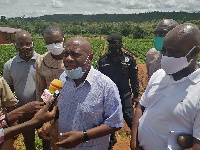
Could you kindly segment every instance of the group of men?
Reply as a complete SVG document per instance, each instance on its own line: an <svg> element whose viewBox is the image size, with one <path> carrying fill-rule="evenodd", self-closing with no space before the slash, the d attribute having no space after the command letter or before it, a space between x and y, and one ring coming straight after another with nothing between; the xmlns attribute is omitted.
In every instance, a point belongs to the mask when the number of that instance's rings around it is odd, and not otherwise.
<svg viewBox="0 0 200 150"><path fill-rule="evenodd" d="M48 88L52 80L58 78L64 83L64 86L60 93L59 99L57 104L59 115L58 119L45 124L40 128L38 130L39 135L43 138L43 149L47 150L52 148L55 150L60 148L58 147L81 149L89 148L92 149L108 149L111 134L123 127L123 112L130 129L133 115L133 110L131 96L131 91L129 85L129 78L131 78L131 82L134 83L134 98L137 99L138 93L137 67L134 58L126 52L122 52L122 39L121 35L113 34L108 37L108 41L110 42L109 51L111 57L122 70L113 78L122 79L124 80L119 82L120 92L118 90L117 86L110 78L93 68L92 63L93 56L91 44L83 38L79 37L70 39L65 46L64 43L65 40L64 35L59 27L51 26L46 29L44 33L44 38L48 52L42 55L37 54L34 50L34 44L31 35L26 31L21 31L16 34L15 46L18 54L7 62L5 63L4 67L3 76L12 91L18 100L13 105L18 108L32 101L42 101L41 96L44 90ZM27 150L35 150L35 129L33 129L22 133L24 137L24 142ZM19 119L19 123L29 122L30 118L23 117ZM112 46L119 48L117 55L113 55L114 52ZM103 62L98 70L104 69ZM52 142L50 145L48 136L51 137ZM121 103L121 99L127 102ZM63 133L59 137L58 133ZM45 135L50 132L50 135ZM69 137L66 140L65 136Z"/></svg>
<svg viewBox="0 0 200 150"><path fill-rule="evenodd" d="M31 35L26 31L21 31L16 34L15 45L18 54L7 62L4 66L3 76L10 88L15 94L16 98L13 96L9 99L14 102L7 104L14 111L19 110L30 105L35 101L39 101L41 110L37 113L33 119L24 115L17 117L13 120L19 119L19 125L29 126L31 121L36 122L29 131L23 132L24 140L27 150L35 149L35 126L46 122L40 129L38 126L38 132L43 140L43 149L63 150L71 148L77 150L87 149L96 150L104 150L111 149L114 137L114 133L118 130L123 127L123 117L131 131L131 141L130 145L132 150L140 149L151 150L155 149L162 150L170 149L175 150L181 149L185 145L194 150L200 149L199 114L199 96L198 92L199 78L199 69L197 63L197 58L200 48L200 33L199 29L196 25L188 23L178 25L177 22L171 19L164 19L156 26L154 41L155 49L151 49L147 54L146 59L149 82L145 91L139 103L138 104L139 89L137 65L133 55L127 50L123 48L122 40L122 36L116 33L111 34L107 37L108 45L108 52L99 58L96 70L92 65L93 56L91 44L85 39L81 37L70 38L65 45L65 38L62 30L58 27L52 26L47 28L44 33L44 38L46 45L48 51L41 56L34 51L34 44ZM58 115L57 119L52 119L55 115L56 106L51 113L47 110L51 102L43 107L43 103L40 97L44 90L48 88L52 80L59 78L64 84L57 102ZM42 112L48 116L45 120L37 116ZM133 102L137 102L135 116L133 109ZM192 139L193 143L188 146L187 139ZM187 134L189 138L185 138Z"/></svg>

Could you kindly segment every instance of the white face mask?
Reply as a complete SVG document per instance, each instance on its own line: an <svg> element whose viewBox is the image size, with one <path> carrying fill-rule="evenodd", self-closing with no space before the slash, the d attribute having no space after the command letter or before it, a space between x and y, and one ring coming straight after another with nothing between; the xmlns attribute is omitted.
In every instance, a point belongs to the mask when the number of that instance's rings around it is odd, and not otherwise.
<svg viewBox="0 0 200 150"><path fill-rule="evenodd" d="M72 79L79 79L83 76L86 71L86 68L84 72L82 69L82 67L78 67L75 69L67 70L65 67L64 70L67 76ZM83 66L87 63L89 56L88 54L88 57L87 57L85 62L84 62Z"/></svg>
<svg viewBox="0 0 200 150"><path fill-rule="evenodd" d="M54 55L59 55L63 52L64 48L63 46L63 42L59 43L55 43L47 45L46 46L48 50L49 51Z"/></svg>
<svg viewBox="0 0 200 150"><path fill-rule="evenodd" d="M197 47L195 45L188 53L185 57L181 57L177 58L165 56L162 55L161 63L161 67L166 73L167 74L173 74L189 66L189 65L193 59L190 60L190 62L188 62L186 56Z"/></svg>

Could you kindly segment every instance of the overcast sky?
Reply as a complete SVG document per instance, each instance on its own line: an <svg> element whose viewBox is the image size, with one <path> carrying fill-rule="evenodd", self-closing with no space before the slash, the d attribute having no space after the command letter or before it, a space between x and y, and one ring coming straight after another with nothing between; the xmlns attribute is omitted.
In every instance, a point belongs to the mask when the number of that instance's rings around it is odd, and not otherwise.
<svg viewBox="0 0 200 150"><path fill-rule="evenodd" d="M24 15L27 17L33 17L46 15L53 14L102 14L106 13L111 14L115 13L118 14L124 14L139 13L157 11L180 11L196 12L200 11L200 0L0 0L0 16L6 16L7 18L14 17L20 17Z"/></svg>

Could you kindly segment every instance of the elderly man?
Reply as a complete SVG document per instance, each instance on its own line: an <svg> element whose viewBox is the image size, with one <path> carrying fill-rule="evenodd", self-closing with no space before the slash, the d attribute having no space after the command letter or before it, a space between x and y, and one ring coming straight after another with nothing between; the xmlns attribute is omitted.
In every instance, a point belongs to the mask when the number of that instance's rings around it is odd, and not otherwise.
<svg viewBox="0 0 200 150"><path fill-rule="evenodd" d="M155 32L154 43L154 47L156 48L152 48L147 52L146 57L146 65L148 77L150 78L154 72L161 68L161 52L163 44L164 37L165 37L167 33L175 27L179 25L178 24L175 20L171 19L164 19L160 21L156 27Z"/></svg>
<svg viewBox="0 0 200 150"><path fill-rule="evenodd" d="M109 134L113 133L123 127L123 119L121 102L119 94L117 87L111 79L96 70L92 66L92 58L93 60L92 48L89 42L83 38L77 38L73 38L68 41L65 47L64 54L64 60L65 72L61 75L60 80L64 82L63 88L61 91L59 100L57 105L59 110L58 129L59 133L61 133L60 142L56 143L59 147L64 147L60 149L70 148L74 148L76 150L88 149L89 150L104 150L108 149L109 143Z"/></svg>
<svg viewBox="0 0 200 150"><path fill-rule="evenodd" d="M186 23L188 24L181 24L170 31L165 37L163 45L161 64L161 69L155 72L152 76L136 110L136 113L133 122L131 142L131 148L134 150L139 146L146 150L164 150L168 149L177 150L181 149L177 142L178 136L181 134L191 134L193 137L193 141L192 150L200 150L200 94L199 90L200 86L200 70L197 66L197 59L200 49L200 31L198 27L192 24Z"/></svg>
<svg viewBox="0 0 200 150"><path fill-rule="evenodd" d="M35 52L33 48L33 41L31 36L29 32L23 30L18 32L17 32L15 36L15 47L18 52L18 54L5 63L3 72L3 76L7 82L11 89L15 94L19 102L17 106L18 107L19 107L27 103L32 101L36 101L35 84L35 63L38 58L40 55ZM31 130L23 133L24 138L24 142L27 150L35 150L35 130L33 129ZM28 120L27 118L21 118L20 123L24 122Z"/></svg>

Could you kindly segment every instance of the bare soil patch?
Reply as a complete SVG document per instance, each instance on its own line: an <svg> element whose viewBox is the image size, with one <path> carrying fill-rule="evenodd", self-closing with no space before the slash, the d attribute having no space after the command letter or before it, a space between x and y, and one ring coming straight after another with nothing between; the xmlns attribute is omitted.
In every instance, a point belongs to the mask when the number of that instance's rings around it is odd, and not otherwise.
<svg viewBox="0 0 200 150"><path fill-rule="evenodd" d="M117 141L118 142L114 145L113 150L129 150L130 148L130 136L131 132L129 128L126 124L124 120L124 127L118 131L116 133ZM140 94L139 98L140 98L144 91L146 87L148 82L148 78L147 74L146 65L144 64L140 64L136 65L138 66L138 74L140 90Z"/></svg>

